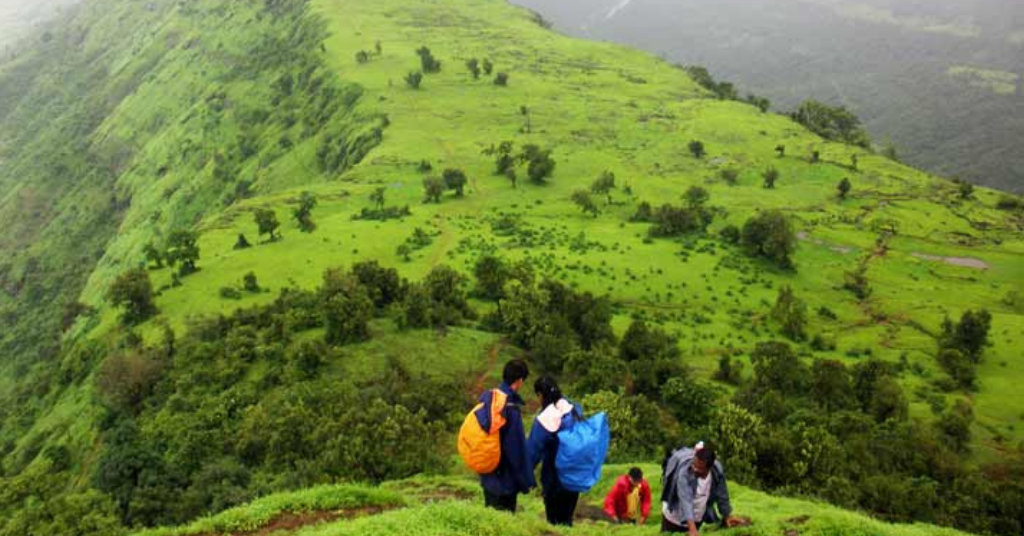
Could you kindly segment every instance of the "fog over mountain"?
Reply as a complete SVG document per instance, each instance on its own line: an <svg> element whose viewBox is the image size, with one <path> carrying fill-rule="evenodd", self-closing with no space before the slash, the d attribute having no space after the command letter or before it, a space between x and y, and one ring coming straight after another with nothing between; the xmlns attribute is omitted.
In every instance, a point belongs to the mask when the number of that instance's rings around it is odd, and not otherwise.
<svg viewBox="0 0 1024 536"><path fill-rule="evenodd" d="M956 175L986 185L1017 191L1024 189L1024 95L1024 3L1006 0L514 0L540 13L562 32L641 47L677 63L705 65L715 76L738 84L741 89L769 97L776 111L788 111L808 97L844 105L857 112L878 144L891 138L906 161L947 176Z"/></svg>
<svg viewBox="0 0 1024 536"><path fill-rule="evenodd" d="M0 50L5 49L20 39L26 37L32 29L50 19L64 7L74 4L80 0L0 0Z"/></svg>

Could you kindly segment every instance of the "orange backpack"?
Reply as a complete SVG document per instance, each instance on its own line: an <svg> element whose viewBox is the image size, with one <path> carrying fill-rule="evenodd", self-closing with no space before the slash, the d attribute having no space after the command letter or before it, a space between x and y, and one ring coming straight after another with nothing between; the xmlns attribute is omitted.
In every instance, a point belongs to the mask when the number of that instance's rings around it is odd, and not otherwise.
<svg viewBox="0 0 1024 536"><path fill-rule="evenodd" d="M460 429L458 437L458 450L465 463L478 474L489 474L496 470L500 462L501 450L499 429L506 424L506 420L502 413L507 401L507 395L499 390L493 389L490 407L490 430L485 430L477 417L475 413L485 405L479 402L467 415Z"/></svg>

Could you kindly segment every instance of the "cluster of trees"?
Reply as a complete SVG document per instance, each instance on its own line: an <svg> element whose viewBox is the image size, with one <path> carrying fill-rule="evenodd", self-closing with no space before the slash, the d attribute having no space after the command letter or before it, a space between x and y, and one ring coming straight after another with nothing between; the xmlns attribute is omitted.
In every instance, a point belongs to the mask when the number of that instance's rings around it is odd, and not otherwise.
<svg viewBox="0 0 1024 536"><path fill-rule="evenodd" d="M351 217L356 220L372 220L385 221L391 219L396 219L405 217L410 215L411 211L408 205L400 206L386 206L386 197L387 187L382 186L374 189L369 196L369 199L373 205L372 207L365 207L357 214Z"/></svg>
<svg viewBox="0 0 1024 536"><path fill-rule="evenodd" d="M938 340L937 361L959 387L968 390L975 388L976 368L981 361L984 350L988 343L988 335L991 325L991 315L985 308L977 311L969 310L965 311L957 323L945 317Z"/></svg>
<svg viewBox="0 0 1024 536"><path fill-rule="evenodd" d="M856 116L841 106L833 107L815 100L808 100L801 104L798 109L790 114L791 118L816 134L826 139L866 148L870 146L870 141L865 130Z"/></svg>
<svg viewBox="0 0 1024 536"><path fill-rule="evenodd" d="M147 347L135 336L106 358L97 375L97 389L108 415L102 427L103 447L91 482L111 500L111 509L124 525L175 524L213 510L220 510L272 490L311 485L326 478L377 481L444 469L447 463L446 437L464 409L462 397L437 395L465 391L459 380L412 374L401 360L393 357L380 376L353 382L337 382L336 375L324 375L344 357L343 346L371 338L370 322L377 318L393 318L400 328L438 328L477 318L467 301L466 278L447 266L438 266L416 283L401 278L395 269L364 261L347 270L328 270L318 290L284 289L271 304L195 321L180 340L166 327L161 341ZM320 329L319 339L299 334Z"/></svg>
<svg viewBox="0 0 1024 536"><path fill-rule="evenodd" d="M770 103L769 99L752 94L748 94L745 99L741 99L736 88L732 83L725 81L716 81L705 67L697 66L688 66L683 68L687 73L698 85L710 91L720 99L725 100L734 100L738 101L742 100L758 108L763 112L767 112L770 107Z"/></svg>
<svg viewBox="0 0 1024 536"><path fill-rule="evenodd" d="M429 202L440 203L443 193L449 190L454 191L456 197L462 197L468 180L465 172L460 169L449 168L444 171L441 177L431 176L424 179L423 184L425 195L425 202Z"/></svg>
<svg viewBox="0 0 1024 536"><path fill-rule="evenodd" d="M178 266L178 276L185 276L197 271L196 263L200 257L200 250L197 244L198 235L193 231L187 230L176 230L169 235L162 250L151 242L144 247L144 253L151 267L155 269L161 268L166 264L172 267Z"/></svg>
<svg viewBox="0 0 1024 536"><path fill-rule="evenodd" d="M527 176L533 184L544 184L552 175L557 163L552 156L552 150L543 148L535 144L525 144L518 154L514 153L514 143L510 141L504 141L496 145L492 145L483 150L482 154L495 157L495 174L504 176L510 180L514 188L518 184L518 178L517 167L523 164L527 166Z"/></svg>

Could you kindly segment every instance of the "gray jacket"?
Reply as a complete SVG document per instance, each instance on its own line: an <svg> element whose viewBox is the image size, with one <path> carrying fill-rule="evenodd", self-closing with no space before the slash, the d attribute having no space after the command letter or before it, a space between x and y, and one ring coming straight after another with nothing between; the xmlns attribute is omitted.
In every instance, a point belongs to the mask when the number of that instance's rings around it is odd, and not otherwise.
<svg viewBox="0 0 1024 536"><path fill-rule="evenodd" d="M711 489L703 519L698 520L694 519L694 498L698 484L698 477L690 470L695 452L692 448L683 448L673 452L667 461L664 469L662 502L667 503L670 514L684 522L691 520L697 523L712 523L719 522L729 516L732 511L724 470L720 462L716 460L710 472L712 480ZM718 514L714 511L717 505Z"/></svg>

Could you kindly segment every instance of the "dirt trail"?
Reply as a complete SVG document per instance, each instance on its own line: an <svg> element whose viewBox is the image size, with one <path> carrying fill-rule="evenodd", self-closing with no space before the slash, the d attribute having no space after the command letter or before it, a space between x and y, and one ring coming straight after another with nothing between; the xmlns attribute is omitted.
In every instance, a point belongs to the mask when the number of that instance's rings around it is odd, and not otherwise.
<svg viewBox="0 0 1024 536"><path fill-rule="evenodd" d="M488 356L487 365L475 381L471 384L469 394L475 400L483 391L487 386L488 376L494 370L497 365L497 360L501 351L506 345L505 340L500 340L492 344L488 349Z"/></svg>
<svg viewBox="0 0 1024 536"><path fill-rule="evenodd" d="M226 534L232 536L269 536L273 534L292 533L302 528L321 523L336 521L342 519L354 519L362 517L377 515L389 511L401 508L400 506L369 506L359 508L336 510L300 512L283 512L278 514L262 527L249 531L221 532L211 532L201 533L193 536L222 536Z"/></svg>

